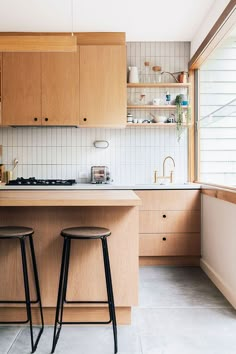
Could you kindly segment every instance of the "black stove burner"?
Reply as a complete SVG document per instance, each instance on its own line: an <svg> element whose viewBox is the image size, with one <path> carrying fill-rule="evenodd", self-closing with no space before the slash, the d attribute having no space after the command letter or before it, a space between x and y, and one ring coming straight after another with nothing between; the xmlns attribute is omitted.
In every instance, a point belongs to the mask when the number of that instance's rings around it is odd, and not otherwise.
<svg viewBox="0 0 236 354"><path fill-rule="evenodd" d="M33 186L31 185L44 186L69 186L76 183L74 179L60 180L62 179L45 179L47 180L41 179L36 179L35 177L31 177L27 179L21 177L14 180L10 180L6 185Z"/></svg>

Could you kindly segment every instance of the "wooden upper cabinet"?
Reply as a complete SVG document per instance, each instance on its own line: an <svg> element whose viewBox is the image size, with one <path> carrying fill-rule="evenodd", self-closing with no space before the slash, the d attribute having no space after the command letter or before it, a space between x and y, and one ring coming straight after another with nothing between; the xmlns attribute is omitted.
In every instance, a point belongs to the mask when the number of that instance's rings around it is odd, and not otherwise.
<svg viewBox="0 0 236 354"><path fill-rule="evenodd" d="M78 125L79 123L79 53L3 53L3 125Z"/></svg>
<svg viewBox="0 0 236 354"><path fill-rule="evenodd" d="M2 72L3 88L2 120L4 125L40 125L75 126L80 125L86 127L125 127L126 123L126 47L122 45L81 45L76 53L3 53L3 68Z"/></svg>
<svg viewBox="0 0 236 354"><path fill-rule="evenodd" d="M126 47L121 45L90 45L86 46L80 46L80 117L79 122L81 126L106 127L118 127L125 126L126 122L126 106L127 102L126 85Z"/></svg>
<svg viewBox="0 0 236 354"><path fill-rule="evenodd" d="M40 54L36 53L3 53L2 62L2 123L5 125L41 125L41 79L40 64Z"/></svg>
<svg viewBox="0 0 236 354"><path fill-rule="evenodd" d="M42 125L79 125L79 52L74 53L41 53L42 67Z"/></svg>
<svg viewBox="0 0 236 354"><path fill-rule="evenodd" d="M2 90L2 53L0 53L0 123L2 123L2 117L1 113L2 103L2 94L1 96Z"/></svg>

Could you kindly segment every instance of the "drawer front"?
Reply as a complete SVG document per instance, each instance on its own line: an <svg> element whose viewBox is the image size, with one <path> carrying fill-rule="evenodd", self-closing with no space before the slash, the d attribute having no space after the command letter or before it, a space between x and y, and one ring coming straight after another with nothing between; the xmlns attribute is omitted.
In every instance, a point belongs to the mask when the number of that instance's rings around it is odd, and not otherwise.
<svg viewBox="0 0 236 354"><path fill-rule="evenodd" d="M140 206L140 210L200 210L200 190L164 190L154 191L134 191L139 197L142 201L142 205Z"/></svg>
<svg viewBox="0 0 236 354"><path fill-rule="evenodd" d="M178 233L180 234L140 234L139 253L140 256L200 256L200 233L184 234Z"/></svg>
<svg viewBox="0 0 236 354"><path fill-rule="evenodd" d="M140 233L164 233L169 232L169 233L200 232L200 211L139 211L139 221Z"/></svg>

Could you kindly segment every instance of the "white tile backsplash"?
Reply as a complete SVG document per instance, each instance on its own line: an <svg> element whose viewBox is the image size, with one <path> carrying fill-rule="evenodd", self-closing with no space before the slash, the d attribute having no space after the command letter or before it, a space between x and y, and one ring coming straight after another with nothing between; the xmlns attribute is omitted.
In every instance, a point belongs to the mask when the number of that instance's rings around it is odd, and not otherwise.
<svg viewBox="0 0 236 354"><path fill-rule="evenodd" d="M157 170L161 175L163 161L166 156L171 155L176 161L175 176L176 183L187 181L187 131L185 130L179 143L178 141L175 127L166 127L162 128L152 127L132 127L124 129L115 129L55 127L23 127L15 128L0 128L0 142L3 146L3 162L8 170L12 169L14 157L20 161L14 172L14 177L59 178L74 178L81 182L88 182L90 178L90 170L92 165L106 165L110 168L112 177L117 184L149 184L153 182L153 171ZM153 65L160 65L163 71L187 71L189 58L189 42L134 42L127 44L127 66L138 66L140 73L144 68L144 61L149 61ZM166 89L159 89L155 91L145 88L146 99L150 101L156 97L164 97ZM94 140L106 140L110 143L108 149L97 149L93 146ZM131 100L139 98L143 89L134 89L129 95ZM149 112L141 111L136 111L137 118L150 118ZM171 94L175 97L181 90L171 89ZM167 75L165 80L172 83L172 78ZM158 113L168 115L173 112L163 111ZM151 112L158 114L156 110Z"/></svg>
<svg viewBox="0 0 236 354"><path fill-rule="evenodd" d="M176 132L175 127L166 127L162 128L152 127L132 127L124 129L101 129L89 128L85 129L73 128L49 128L51 133L47 131L47 128L3 128L0 135L0 144L3 144L3 161L7 169L12 169L14 157L19 160L19 164L14 172L14 178L18 177L55 178L74 178L82 182L87 182L90 178L90 169L92 165L107 165L110 169L115 183L120 184L147 184L152 183L153 177L153 171L157 169L161 174L163 159L168 155L172 155L176 162L175 174L176 180L182 182L187 180L187 134L183 133L181 140L177 142ZM95 139L100 140L106 138L110 145L107 149L97 149L92 145ZM14 146L8 145L9 137L13 136L13 131L17 141L21 141L22 145ZM81 173L86 174L87 178L81 178ZM52 138L55 131L57 136L56 140ZM24 140L20 139L24 133Z"/></svg>

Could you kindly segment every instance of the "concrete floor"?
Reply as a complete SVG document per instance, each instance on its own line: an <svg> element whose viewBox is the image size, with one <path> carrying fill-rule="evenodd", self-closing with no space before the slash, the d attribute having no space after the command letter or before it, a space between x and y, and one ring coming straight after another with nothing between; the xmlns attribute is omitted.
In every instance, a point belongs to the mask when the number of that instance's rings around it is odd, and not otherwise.
<svg viewBox="0 0 236 354"><path fill-rule="evenodd" d="M207 277L200 268L164 267L142 267L140 271L140 304L138 308L134 308L132 314L132 326L118 326L119 354L236 354L236 312ZM111 327L69 327L63 326L55 353L60 354L113 354L113 336ZM0 354L30 354L30 341L28 329L16 327L0 327ZM50 353L52 341L52 327L46 327L39 343L36 353L43 354Z"/></svg>

